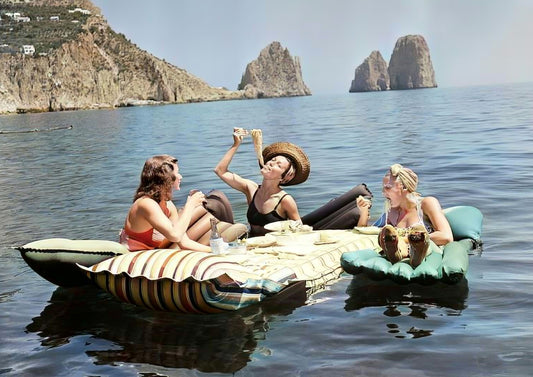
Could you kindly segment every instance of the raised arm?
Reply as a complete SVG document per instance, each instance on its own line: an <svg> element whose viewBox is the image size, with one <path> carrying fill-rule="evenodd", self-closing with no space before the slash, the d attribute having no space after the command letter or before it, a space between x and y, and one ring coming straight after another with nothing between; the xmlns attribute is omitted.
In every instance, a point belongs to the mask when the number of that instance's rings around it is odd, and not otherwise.
<svg viewBox="0 0 533 377"><path fill-rule="evenodd" d="M452 241L453 241L453 235L449 224L442 210L441 206L439 202L436 198L432 197L425 197L422 201L422 211L430 220L434 230L430 235L430 239L438 245L444 245Z"/></svg>
<svg viewBox="0 0 533 377"><path fill-rule="evenodd" d="M248 133L243 128L234 128L233 137L233 144L215 167L214 172L227 184L231 187L245 194L250 202L249 196L256 190L251 190L251 186L257 186L253 181L243 178L237 174L230 171L229 166L244 137Z"/></svg>

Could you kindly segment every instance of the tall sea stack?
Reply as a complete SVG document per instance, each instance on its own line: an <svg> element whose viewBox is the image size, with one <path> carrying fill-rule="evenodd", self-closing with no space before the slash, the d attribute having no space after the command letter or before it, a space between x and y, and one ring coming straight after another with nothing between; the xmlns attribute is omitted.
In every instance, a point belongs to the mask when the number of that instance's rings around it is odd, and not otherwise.
<svg viewBox="0 0 533 377"><path fill-rule="evenodd" d="M238 90L244 90L246 98L284 97L289 96L302 96L311 95L311 92L303 81L301 70L300 61L298 57L293 58L287 48L283 48L279 42L272 42L261 51L258 58L248 64L240 82L238 86Z"/></svg>
<svg viewBox="0 0 533 377"><path fill-rule="evenodd" d="M425 88L433 88L437 86L428 46L424 38L420 35L408 35L398 39L391 57L388 70L390 81L390 90Z"/></svg>
<svg viewBox="0 0 533 377"><path fill-rule="evenodd" d="M363 63L356 68L354 77L349 92L385 91L389 89L389 76L386 62L379 51L373 51L364 61Z"/></svg>

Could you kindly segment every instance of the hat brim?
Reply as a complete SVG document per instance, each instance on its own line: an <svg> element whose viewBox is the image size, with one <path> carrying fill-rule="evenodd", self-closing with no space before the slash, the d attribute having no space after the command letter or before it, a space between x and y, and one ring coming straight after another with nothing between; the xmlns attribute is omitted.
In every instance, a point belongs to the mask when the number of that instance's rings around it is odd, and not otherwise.
<svg viewBox="0 0 533 377"><path fill-rule="evenodd" d="M281 184L281 185L286 186L294 185L302 183L306 181L310 173L310 163L307 155L303 151L302 149L294 144L287 142L276 142L264 148L262 153L264 161L267 162L275 156L280 155L287 157L291 160L294 165L295 171L294 177L289 181Z"/></svg>

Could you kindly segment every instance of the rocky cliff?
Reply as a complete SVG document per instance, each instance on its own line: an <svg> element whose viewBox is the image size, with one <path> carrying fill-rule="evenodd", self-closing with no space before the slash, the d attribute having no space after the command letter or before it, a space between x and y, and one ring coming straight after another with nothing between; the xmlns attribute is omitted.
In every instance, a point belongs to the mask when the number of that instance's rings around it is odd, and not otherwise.
<svg viewBox="0 0 533 377"><path fill-rule="evenodd" d="M184 70L174 66L140 49L110 28L98 9L88 0L35 0L30 5L37 6L62 6L72 8L79 7L90 10L91 14L81 28L75 39L62 44L52 52L44 56L31 56L20 54L0 54L0 112L50 111L124 106L155 103L177 103L234 99L244 98L243 92L210 87L207 83Z"/></svg>
<svg viewBox="0 0 533 377"><path fill-rule="evenodd" d="M397 89L433 88L438 86L435 80L435 75L430 57L429 48L424 38L420 35L408 35L398 39L391 57L388 70L390 79L390 89Z"/></svg>
<svg viewBox="0 0 533 377"><path fill-rule="evenodd" d="M293 58L288 50L283 48L279 42L272 42L260 52L259 57L255 60L248 64L237 89L244 90L246 98L280 97L287 96L300 96L311 95L311 92L303 81L301 70L300 62L298 57Z"/></svg>
<svg viewBox="0 0 533 377"><path fill-rule="evenodd" d="M379 51L373 51L364 61L363 63L356 68L354 77L349 92L383 91L388 90L390 81L386 62Z"/></svg>

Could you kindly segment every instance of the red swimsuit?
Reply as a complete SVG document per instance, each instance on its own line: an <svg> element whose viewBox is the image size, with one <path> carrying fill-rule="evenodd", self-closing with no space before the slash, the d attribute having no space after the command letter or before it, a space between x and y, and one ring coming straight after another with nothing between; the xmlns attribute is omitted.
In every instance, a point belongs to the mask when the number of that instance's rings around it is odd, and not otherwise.
<svg viewBox="0 0 533 377"><path fill-rule="evenodd" d="M120 243L127 246L130 251L146 250L151 249L159 248L163 241L165 241L165 237L163 235L153 228L148 229L147 231L141 232L134 232L125 225L120 234ZM170 217L170 211L166 205L166 202L164 202L159 205L167 217Z"/></svg>

